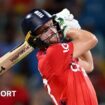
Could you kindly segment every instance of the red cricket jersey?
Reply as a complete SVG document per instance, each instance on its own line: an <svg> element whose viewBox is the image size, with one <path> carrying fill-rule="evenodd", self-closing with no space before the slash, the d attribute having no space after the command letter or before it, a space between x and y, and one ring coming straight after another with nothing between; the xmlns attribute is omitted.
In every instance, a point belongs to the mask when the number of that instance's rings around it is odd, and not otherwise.
<svg viewBox="0 0 105 105"><path fill-rule="evenodd" d="M73 43L71 42L67 43L61 43L55 44L49 47L48 48L46 51L47 52L39 51L37 55L38 61L38 65L39 71L43 79L43 82L45 86L46 87L49 94L53 100L55 104L56 105L98 105L97 101L96 94L92 85L85 71L85 70L78 65L78 59L74 59L72 58L73 50ZM64 102L65 104L60 104Z"/></svg>

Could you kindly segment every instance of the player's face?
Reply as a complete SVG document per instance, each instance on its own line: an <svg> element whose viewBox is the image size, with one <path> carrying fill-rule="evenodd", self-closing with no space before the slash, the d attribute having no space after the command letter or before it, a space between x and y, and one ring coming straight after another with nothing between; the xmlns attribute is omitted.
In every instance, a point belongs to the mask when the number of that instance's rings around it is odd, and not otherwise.
<svg viewBox="0 0 105 105"><path fill-rule="evenodd" d="M60 41L59 34L58 36L57 30L55 25L54 25L52 20L49 21L42 27L40 31L42 31L42 34L40 36L41 40L42 40L48 43L55 43Z"/></svg>

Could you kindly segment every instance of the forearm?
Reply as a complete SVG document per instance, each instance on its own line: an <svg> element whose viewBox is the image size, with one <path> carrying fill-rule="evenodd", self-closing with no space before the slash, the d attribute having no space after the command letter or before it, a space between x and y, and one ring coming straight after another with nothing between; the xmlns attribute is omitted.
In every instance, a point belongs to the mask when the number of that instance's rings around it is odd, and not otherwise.
<svg viewBox="0 0 105 105"><path fill-rule="evenodd" d="M91 42L92 40L92 43L94 39L97 40L96 39L95 35L88 31L81 29L77 29L71 28L73 29L68 29L66 33L66 38L70 38L74 40L72 41L86 42ZM95 46L95 42L96 42L95 40L93 44L91 47L94 47Z"/></svg>
<svg viewBox="0 0 105 105"><path fill-rule="evenodd" d="M87 72L91 72L94 68L93 62L93 58L91 53L92 52L88 51L87 52L80 56L79 58L79 62L80 66L84 68L86 71Z"/></svg>
<svg viewBox="0 0 105 105"><path fill-rule="evenodd" d="M73 57L76 58L80 57L82 55L86 52L93 48L94 46L95 48L95 44L96 45L98 41L95 35L90 32L86 31L87 30L77 29L70 29L67 31L66 38L70 38L73 39L72 42L74 46L74 50Z"/></svg>

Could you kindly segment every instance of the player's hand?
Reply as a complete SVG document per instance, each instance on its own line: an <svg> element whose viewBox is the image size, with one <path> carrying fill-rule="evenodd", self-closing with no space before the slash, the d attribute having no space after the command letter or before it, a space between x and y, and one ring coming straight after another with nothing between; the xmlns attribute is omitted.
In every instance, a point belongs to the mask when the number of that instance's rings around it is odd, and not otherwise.
<svg viewBox="0 0 105 105"><path fill-rule="evenodd" d="M30 33L32 32L28 32L25 38L25 41L27 41L29 45L33 47L34 48L39 48L44 49L42 48L48 47L48 44L41 40L39 36L35 36Z"/></svg>
<svg viewBox="0 0 105 105"><path fill-rule="evenodd" d="M33 47L33 48L37 48L36 47L35 43L36 39L33 35L32 36L30 32L28 32L25 38L25 41L27 41L29 45Z"/></svg>
<svg viewBox="0 0 105 105"><path fill-rule="evenodd" d="M73 28L80 29L81 28L78 21L75 19L74 18L73 13L72 15L68 9L63 9L62 11L54 15L56 15L55 22L56 20L59 24L61 29L64 30L63 34L64 32L64 36L65 36L68 29Z"/></svg>
<svg viewBox="0 0 105 105"><path fill-rule="evenodd" d="M60 12L55 14L56 18L55 16L55 21L59 23L61 29L64 29L65 26L67 26L67 22L66 22L69 18L69 21L72 21L74 18L75 17L71 14L70 13L68 9L64 9Z"/></svg>

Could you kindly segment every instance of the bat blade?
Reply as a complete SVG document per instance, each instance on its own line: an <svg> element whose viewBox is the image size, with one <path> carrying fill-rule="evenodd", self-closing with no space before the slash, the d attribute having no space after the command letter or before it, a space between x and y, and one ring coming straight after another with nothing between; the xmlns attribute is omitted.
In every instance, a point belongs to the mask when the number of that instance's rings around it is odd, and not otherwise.
<svg viewBox="0 0 105 105"><path fill-rule="evenodd" d="M35 49L30 46L29 45L25 40L25 42L14 49L10 51L4 55L0 58L0 75L1 75L7 71L17 63L27 56L28 55Z"/></svg>

